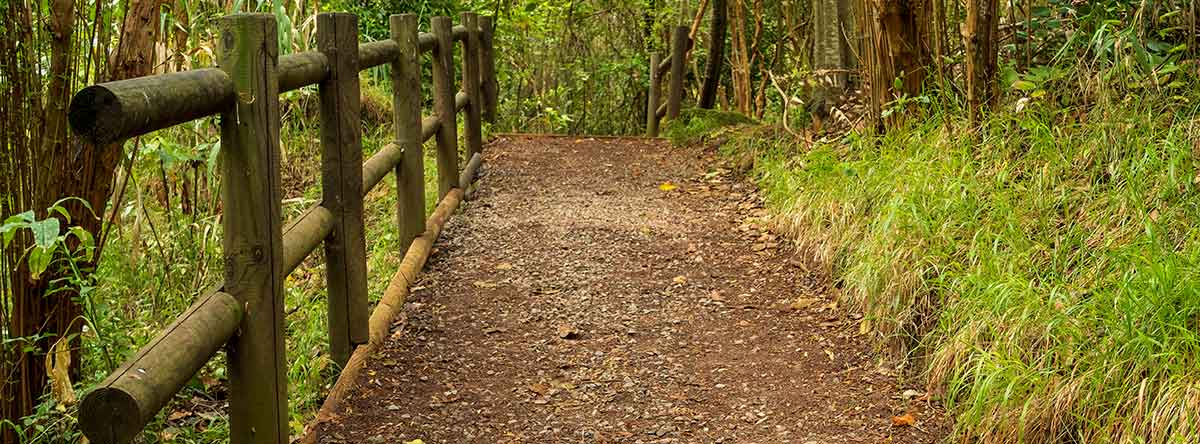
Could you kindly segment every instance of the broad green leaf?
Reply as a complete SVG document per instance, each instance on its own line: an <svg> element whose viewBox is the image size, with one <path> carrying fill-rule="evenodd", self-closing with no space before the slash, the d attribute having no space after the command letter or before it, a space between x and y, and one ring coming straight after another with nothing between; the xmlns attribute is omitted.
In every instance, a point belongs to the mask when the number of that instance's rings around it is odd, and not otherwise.
<svg viewBox="0 0 1200 444"><path fill-rule="evenodd" d="M52 248L38 246L34 246L30 251L28 257L28 264L31 274L31 278L35 280L40 278L40 274L44 272L49 266L53 253Z"/></svg>
<svg viewBox="0 0 1200 444"><path fill-rule="evenodd" d="M60 233L60 224L58 219L51 217L28 225L34 235L35 243L38 247L52 248Z"/></svg>
<svg viewBox="0 0 1200 444"><path fill-rule="evenodd" d="M1030 81L1026 80L1018 80L1012 83L1012 87L1018 90L1027 92L1033 90L1037 88L1036 84Z"/></svg>
<svg viewBox="0 0 1200 444"><path fill-rule="evenodd" d="M90 249L94 247L94 239L91 233L85 229L79 226L73 226L67 231L72 235L76 237L80 242L80 246L84 248Z"/></svg>

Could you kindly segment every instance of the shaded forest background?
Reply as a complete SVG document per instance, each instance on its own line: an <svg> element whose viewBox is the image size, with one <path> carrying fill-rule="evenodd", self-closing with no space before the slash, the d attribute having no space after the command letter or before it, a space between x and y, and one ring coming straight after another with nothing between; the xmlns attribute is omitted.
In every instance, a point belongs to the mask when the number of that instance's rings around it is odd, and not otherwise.
<svg viewBox="0 0 1200 444"><path fill-rule="evenodd" d="M1066 209L1103 214L1094 231L1134 211L1182 225L1195 222L1196 103L1198 7L1192 1L952 0L889 1L815 0L338 0L328 1L82 0L3 0L0 22L0 239L0 350L5 378L0 390L0 430L5 442L76 442L75 396L97 382L165 325L221 273L218 128L212 117L111 146L89 146L69 132L66 111L72 93L91 83L211 66L214 62L213 20L233 12L255 11L276 14L282 53L313 49L316 12L346 11L358 14L362 41L387 38L389 14L417 12L427 30L428 17L472 10L495 16L501 102L495 131L633 135L645 132L651 53L668 54L671 29L684 25L692 40L683 80L685 104L743 114L760 124L733 146L794 223L783 225L824 252L874 323L866 327L900 355L941 364L927 368L930 383L946 388L964 435L1058 443L1105 427L1111 440L1146 434L1157 443L1200 433L1181 424L1200 415L1200 389L1193 371L1200 360L1196 331L1200 307L1173 297L1156 301L1172 313L1133 319L1081 311L1104 329L1153 323L1155 334L1135 330L1109 355L1089 357L1085 340L1058 354L1032 356L1042 327L1082 321L1048 315L1027 321L1015 355L968 349L1014 332L985 324L969 333L945 331L940 310L963 309L951 302L971 289L942 278L987 261L978 250L918 262L910 256L940 246L949 250L973 237L931 223L923 228L946 242L875 246L896 255L875 257L836 246L871 229L896 230L885 218L859 232L832 230L849 219L869 220L895 183L880 180L853 214L833 211L847 202L822 201L799 190L817 178L850 190L854 186L808 170L816 165L859 180L878 170L882 156L892 160L922 141L950 155L921 159L925 165L956 159L947 171L1005 171L999 182L1014 185L1056 165L1059 180L1076 164L1092 175L1040 190L1067 194L1078 187L1116 187L1125 199L1047 204L1062 217L1031 229L1048 232L1074 218ZM287 302L293 435L303 430L336 372L323 347L322 270L313 260L288 278ZM285 209L292 215L319 199L314 88L282 95ZM223 362L206 367L143 437L145 441L209 442L225 436ZM1071 274L1086 268L1071 252L1108 245L1086 236L1067 252L1055 235L1026 247L1050 258L1035 264L1069 278L992 280L1044 289L997 311L1042 306L1063 313L1121 268L1106 268L1087 278ZM363 73L364 148L371 151L388 141L391 105L386 67ZM991 358L1016 362L993 369L1038 405L1005 396L993 401L969 400L997 390L985 376L964 370ZM1149 261L1181 251L1197 234L1181 227L1165 230L1170 247L1146 246L1163 240L1154 230L1153 240L1137 249ZM396 266L394 233L377 228L368 268L386 271ZM673 126L677 138L703 140L714 119L690 112ZM1170 146L1143 152L1138 174L1167 171L1171 177L1128 185L1133 148ZM1179 418L1148 425L1121 420L1150 412ZM1104 368L1120 368L1128 378L1076 377ZM386 220L391 198L381 198L367 217ZM945 203L970 202L974 185L958 183L961 192ZM1045 421L1014 425L1002 417L1027 413ZM1064 417L1053 414L1056 407L1088 403ZM1167 360L1152 368L1129 363L1147 357ZM1195 276L1187 261L1182 274L1162 282L1180 282ZM1107 239L1134 239L1137 231L1122 228ZM387 281L372 271L372 295ZM1133 388L1097 396L1107 384ZM932 174L908 184L917 189L932 182ZM1195 286L1164 291L1194 296ZM1151 210L1135 202L1142 197L1159 203ZM1139 288L1155 285L1131 279L1122 284ZM829 211L806 213L797 202ZM1104 146L1129 147L1122 153L1105 152ZM847 238L813 234L823 229Z"/></svg>

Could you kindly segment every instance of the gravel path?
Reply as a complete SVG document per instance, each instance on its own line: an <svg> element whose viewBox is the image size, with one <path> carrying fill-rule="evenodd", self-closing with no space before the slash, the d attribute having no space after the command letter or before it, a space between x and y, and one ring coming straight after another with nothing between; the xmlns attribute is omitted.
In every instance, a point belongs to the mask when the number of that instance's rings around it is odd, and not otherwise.
<svg viewBox="0 0 1200 444"><path fill-rule="evenodd" d="M791 248L760 229L766 213L752 186L730 177L707 152L673 147L663 141L620 139L532 138L502 138L488 147L479 191L446 228L390 341L371 360L339 416L320 426L322 443L641 443L939 443L948 429L937 408L885 366L858 332L859 316L843 311L826 295L827 280L813 273Z"/></svg>

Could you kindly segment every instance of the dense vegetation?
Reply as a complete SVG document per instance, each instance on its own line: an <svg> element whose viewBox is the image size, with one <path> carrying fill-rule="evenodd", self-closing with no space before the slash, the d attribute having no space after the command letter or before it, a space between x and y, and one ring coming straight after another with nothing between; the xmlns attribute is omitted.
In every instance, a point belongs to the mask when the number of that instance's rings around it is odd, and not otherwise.
<svg viewBox="0 0 1200 444"><path fill-rule="evenodd" d="M1001 64L1001 98L990 114L975 124L968 119L966 98L928 78L920 96L895 100L882 107L900 117L885 129L865 128L832 134L790 133L777 126L729 125L737 123L718 113L686 113L665 131L676 143L714 142L760 184L776 214L775 225L828 268L845 302L867 315L861 328L945 399L962 441L1048 443L1079 442L1182 443L1200 440L1200 384L1193 370L1200 364L1200 304L1196 192L1200 190L1200 69L1187 42L1195 40L1195 27L1169 25L1165 19L1195 13L1180 5L1114 2L1054 3L1035 12L1036 51L1031 65ZM1020 47L1014 45L1005 52L1020 61Z"/></svg>
<svg viewBox="0 0 1200 444"><path fill-rule="evenodd" d="M963 442L1197 442L1200 436L1200 301L1195 283L1200 276L1197 194L1200 188L1200 83L1197 5L1188 1L912 1L900 27L861 19L883 2L838 0L638 0L335 0L328 2L7 0L0 5L0 89L6 92L0 112L0 271L0 355L4 356L0 435L23 442L78 442L73 392L85 392L169 322L221 274L218 135L215 119L200 120L111 147L82 147L66 128L65 107L71 93L92 82L213 65L213 19L238 10L275 13L283 52L312 50L316 12L349 11L359 15L362 40L386 39L389 14L415 11L426 28L429 16L473 10L496 16L501 119L490 131L639 134L644 128L650 52L665 53L671 27L688 26L694 39L684 80L686 97L697 98L712 56L728 60L713 103L722 111L687 110L663 132L678 144L715 143L761 185L777 215L776 225L827 267L848 306L867 314L861 330L944 399ZM289 276L286 304L292 434L303 431L337 371L325 351L322 260L316 257ZM308 88L283 95L284 209L288 218L319 199L316 90ZM144 434L143 441L213 442L226 438L224 365L218 359L206 367ZM390 224L394 184L385 181L368 202L370 294L378 296L400 259ZM386 67L363 73L364 149L371 153L391 137L391 98ZM729 8L726 50L710 55L711 5ZM912 49L870 46L898 34L918 43ZM991 25L977 18L994 7Z"/></svg>

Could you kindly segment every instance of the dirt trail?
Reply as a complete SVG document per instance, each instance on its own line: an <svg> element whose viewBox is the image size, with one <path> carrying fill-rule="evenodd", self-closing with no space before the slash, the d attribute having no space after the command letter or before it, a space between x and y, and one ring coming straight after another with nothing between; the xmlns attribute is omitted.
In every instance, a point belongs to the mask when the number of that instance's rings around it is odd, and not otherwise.
<svg viewBox="0 0 1200 444"><path fill-rule="evenodd" d="M391 339L369 363L340 415L322 426L320 443L403 443L418 439L427 444L482 443L938 443L948 428L936 410L879 361L858 332L858 322L824 295L826 280L808 271L787 246L760 231L757 222L766 214L751 186L713 171L716 162L700 150L673 148L661 141L514 137L489 145L479 191L448 226ZM893 417L912 413L916 424L894 426Z"/></svg>

